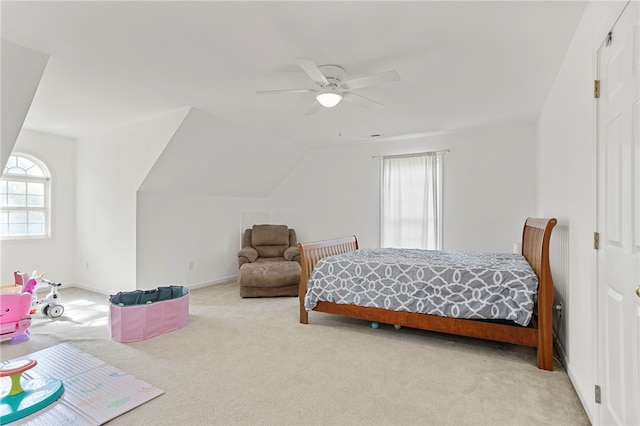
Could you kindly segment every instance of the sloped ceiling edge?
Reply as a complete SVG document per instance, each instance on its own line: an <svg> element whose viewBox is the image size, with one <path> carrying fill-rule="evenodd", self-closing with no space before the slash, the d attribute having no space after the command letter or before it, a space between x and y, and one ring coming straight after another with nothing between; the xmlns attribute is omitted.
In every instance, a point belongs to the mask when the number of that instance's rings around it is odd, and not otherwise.
<svg viewBox="0 0 640 426"><path fill-rule="evenodd" d="M266 134L231 123L227 122L196 108L192 107L140 187L140 191L236 197L267 197L294 168L299 160L309 149L275 136Z"/></svg>

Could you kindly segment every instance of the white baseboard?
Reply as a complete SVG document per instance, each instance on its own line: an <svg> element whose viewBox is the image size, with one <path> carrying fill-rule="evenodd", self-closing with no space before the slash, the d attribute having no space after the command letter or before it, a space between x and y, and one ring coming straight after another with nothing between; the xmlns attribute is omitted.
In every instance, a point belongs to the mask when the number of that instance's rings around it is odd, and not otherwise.
<svg viewBox="0 0 640 426"><path fill-rule="evenodd" d="M232 282L237 280L237 275L234 275L226 277L220 278L215 280L192 284L184 285L191 290L206 287L213 285L217 285ZM102 291L93 287L86 286L78 283L74 283L68 284L65 283L63 287L61 287L60 291L62 294L65 288L70 288L74 287L95 293L102 294L109 296L110 293Z"/></svg>
<svg viewBox="0 0 640 426"><path fill-rule="evenodd" d="M65 283L61 288L60 286L59 292L64 295L64 289L67 288L77 288L85 290L94 293L110 296L109 292L102 291L93 287L86 286L79 283L71 283L69 284Z"/></svg>
<svg viewBox="0 0 640 426"><path fill-rule="evenodd" d="M582 388L575 379L570 364L566 363L565 367L567 374L578 397L592 425L597 424L596 420L597 414L592 411L593 405L588 401L592 401L594 397L593 392L593 387L585 389ZM584 395L586 391L589 395Z"/></svg>
<svg viewBox="0 0 640 426"><path fill-rule="evenodd" d="M564 347L562 343L563 342L558 339L554 341L554 345L553 345L559 356L561 360L561 363L566 366L567 362L567 355Z"/></svg>
<svg viewBox="0 0 640 426"><path fill-rule="evenodd" d="M225 284L233 281L237 281L237 275L234 275L230 276L211 281L204 282L195 284L185 285L190 289L194 289L206 287L213 285Z"/></svg>

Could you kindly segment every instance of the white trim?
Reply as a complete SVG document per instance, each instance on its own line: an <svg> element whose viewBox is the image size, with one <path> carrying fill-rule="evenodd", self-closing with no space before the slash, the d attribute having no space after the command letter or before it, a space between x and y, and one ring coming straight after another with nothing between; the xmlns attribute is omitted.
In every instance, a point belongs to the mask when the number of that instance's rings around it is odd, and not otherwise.
<svg viewBox="0 0 640 426"><path fill-rule="evenodd" d="M446 150L434 151L430 151L417 153L403 154L394 155L376 156L372 156L372 159L385 159L408 158L425 156L429 156L448 153L451 150L447 149Z"/></svg>
<svg viewBox="0 0 640 426"><path fill-rule="evenodd" d="M217 279L212 281L208 281L184 286L190 290L193 290L201 288L208 287L214 285L229 284L237 281L237 274L235 275L229 276ZM65 284L65 288L70 288L74 287L94 293L106 295L110 295L110 293L94 287L78 283L72 283L70 284Z"/></svg>
<svg viewBox="0 0 640 426"><path fill-rule="evenodd" d="M212 281L203 282L195 284L190 285L186 286L190 289L196 289L210 286L214 285L218 285L230 283L236 281L237 281L237 275L238 274L226 277L217 279Z"/></svg>

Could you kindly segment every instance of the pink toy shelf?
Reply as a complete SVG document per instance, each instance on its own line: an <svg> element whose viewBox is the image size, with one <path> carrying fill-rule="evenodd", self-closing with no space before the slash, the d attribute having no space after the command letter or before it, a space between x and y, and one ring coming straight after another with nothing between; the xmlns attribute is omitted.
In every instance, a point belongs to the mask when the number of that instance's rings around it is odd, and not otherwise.
<svg viewBox="0 0 640 426"><path fill-rule="evenodd" d="M182 286L168 286L150 290L140 290L128 292L120 292L110 297L109 323L111 336L113 340L124 343L143 340L182 328L189 322L189 289Z"/></svg>

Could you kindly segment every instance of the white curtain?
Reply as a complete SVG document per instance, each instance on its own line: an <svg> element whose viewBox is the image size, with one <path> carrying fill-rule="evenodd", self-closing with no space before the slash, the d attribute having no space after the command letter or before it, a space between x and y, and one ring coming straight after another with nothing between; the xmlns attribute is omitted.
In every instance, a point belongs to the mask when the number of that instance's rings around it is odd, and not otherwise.
<svg viewBox="0 0 640 426"><path fill-rule="evenodd" d="M425 153L427 154L382 158L381 207L381 247L415 248L426 249L442 249L441 235L442 221L441 215L442 207L442 171L443 153Z"/></svg>

